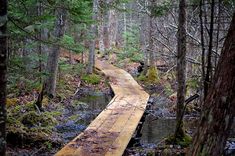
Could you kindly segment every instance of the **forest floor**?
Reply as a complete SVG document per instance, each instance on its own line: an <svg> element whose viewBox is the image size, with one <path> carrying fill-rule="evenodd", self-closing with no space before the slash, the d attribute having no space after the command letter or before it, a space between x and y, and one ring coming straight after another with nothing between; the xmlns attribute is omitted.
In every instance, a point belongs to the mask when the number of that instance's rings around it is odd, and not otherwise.
<svg viewBox="0 0 235 156"><path fill-rule="evenodd" d="M43 103L44 111L40 112L33 107L41 87L37 87L30 90L22 89L26 86L21 82L17 83L19 88L20 93L17 93L8 95L7 104L8 115L7 124L7 132L8 150L7 155L14 156L25 156L42 155L46 156L55 154L62 147L86 128L93 119L104 109L111 99L113 95L108 83L109 80L101 73L97 71L92 75L85 75L85 66L81 64L81 57L74 54L72 62L68 53L62 53L60 60L59 73L59 77L57 89L57 95L55 99L51 100L44 98ZM158 71L160 79L156 84L146 82L142 79L138 70L140 63L131 61L128 59L120 59L114 54L108 57L104 56L99 58L105 60L129 72L142 86L151 96L149 100L150 109L146 110L147 115L141 131L142 136L136 139L137 141L126 149L125 155L133 155L137 156L152 155L184 155L187 149L184 145L175 145L166 142L166 138L174 133L175 123L176 97L176 91L175 76L174 72L165 72L170 70L166 67ZM187 134L192 135L196 125L197 120L199 116L199 101L195 100L186 108L185 125ZM194 93L194 88L189 91Z"/></svg>
<svg viewBox="0 0 235 156"><path fill-rule="evenodd" d="M79 62L81 58L75 58L72 63L67 54L62 53L62 57L60 59L59 74L56 97L52 100L51 100L44 96L43 105L44 111L38 111L34 105L40 90L40 86L31 90L23 88L23 82L19 82L22 86L20 93L16 92L8 95L7 102L7 109L8 113L7 124L7 140L8 144L7 149L7 155L12 156L22 156L45 155L43 156L53 155L67 143L70 141L85 129L90 123L106 106L112 98L113 94L109 86L107 78L103 74L98 71L91 75L85 75L85 67Z"/></svg>
<svg viewBox="0 0 235 156"><path fill-rule="evenodd" d="M174 134L176 123L176 98L177 94L176 81L175 70L171 67L165 66L164 62L159 60L156 62L158 73L159 81L155 83L149 83L141 74L138 70L142 68L141 64L137 61L132 61L128 58L123 59L119 59L117 54L112 54L104 58L111 63L129 72L138 82L145 90L150 96L149 103L151 106L147 111L146 109L147 115L145 121L141 130L141 134L134 139L136 143L131 143L126 150L124 155L129 156L131 155L136 156L154 155L159 156L170 156L185 155L188 149L191 142L191 139L183 141L176 145L168 141L168 138ZM200 98L197 98L188 104L186 108L184 119L184 126L186 134L192 138L198 122L200 115ZM231 131L230 137L227 142L224 155L231 156L235 156L235 138L234 140L235 132L235 123ZM193 77L187 82L187 90L186 99L193 95L197 93L198 80Z"/></svg>

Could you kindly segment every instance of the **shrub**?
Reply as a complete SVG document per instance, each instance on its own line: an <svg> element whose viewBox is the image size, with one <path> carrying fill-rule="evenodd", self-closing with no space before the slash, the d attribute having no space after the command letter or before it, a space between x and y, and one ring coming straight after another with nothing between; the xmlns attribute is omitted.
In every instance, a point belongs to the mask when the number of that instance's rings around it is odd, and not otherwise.
<svg viewBox="0 0 235 156"><path fill-rule="evenodd" d="M99 84L101 80L101 77L98 75L94 74L90 74L88 75L84 75L80 78L87 83L95 85L95 84Z"/></svg>

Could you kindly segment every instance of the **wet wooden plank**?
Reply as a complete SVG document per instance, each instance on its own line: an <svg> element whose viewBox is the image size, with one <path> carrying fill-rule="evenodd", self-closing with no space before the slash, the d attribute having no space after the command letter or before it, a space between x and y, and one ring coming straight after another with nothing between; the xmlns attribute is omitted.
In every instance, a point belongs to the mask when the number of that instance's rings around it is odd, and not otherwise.
<svg viewBox="0 0 235 156"><path fill-rule="evenodd" d="M105 62L100 61L96 60L96 67L101 70L104 74L110 78L110 84L116 96L111 100L106 109L102 111L94 121L88 126L86 130L74 139L57 153L56 156L101 156L105 155L110 156L121 156L129 142L145 110L149 96L138 83L134 80L130 74L125 71Z"/></svg>

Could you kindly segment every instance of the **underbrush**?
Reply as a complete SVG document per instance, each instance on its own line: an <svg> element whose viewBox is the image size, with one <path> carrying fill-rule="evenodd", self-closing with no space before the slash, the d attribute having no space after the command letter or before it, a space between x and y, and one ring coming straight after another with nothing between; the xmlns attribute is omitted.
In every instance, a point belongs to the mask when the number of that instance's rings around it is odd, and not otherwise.
<svg viewBox="0 0 235 156"><path fill-rule="evenodd" d="M101 79L100 75L94 74L91 74L87 75L83 75L81 78L82 80L89 84L96 85L94 84L99 84L101 80Z"/></svg>
<svg viewBox="0 0 235 156"><path fill-rule="evenodd" d="M107 87L107 83L105 78L102 78L102 75L98 73L90 75L85 75L85 65L76 62L72 64L70 63L68 58L64 58L60 58L59 65L57 81L56 96L54 99L50 99L45 96L42 102L43 110L39 110L35 105L37 98L42 87L42 82L40 82L40 78L44 79L42 78L48 73L41 73L40 77L31 74L21 66L22 61L14 62L10 68L9 73L10 80L8 83L8 92L11 94L8 94L6 103L7 109L7 123L6 127L7 135L7 142L10 147L37 147L45 147L44 149L50 150L52 146L56 147L60 147L64 144L63 140L60 140L60 137L55 128L61 120L64 120L62 114L65 110L66 105L69 105L72 99L79 88L90 86L96 88L103 88ZM29 72L34 73L34 68ZM75 119L78 116L74 116Z"/></svg>

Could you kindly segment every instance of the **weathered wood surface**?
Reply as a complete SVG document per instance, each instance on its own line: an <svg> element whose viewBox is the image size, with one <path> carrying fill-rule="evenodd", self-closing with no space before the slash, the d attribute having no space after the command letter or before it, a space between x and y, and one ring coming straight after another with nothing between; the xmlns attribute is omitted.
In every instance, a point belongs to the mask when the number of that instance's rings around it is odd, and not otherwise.
<svg viewBox="0 0 235 156"><path fill-rule="evenodd" d="M120 156L122 155L130 140L145 110L149 96L138 83L134 80L130 74L125 71L105 62L100 61L96 60L96 67L101 70L104 74L110 78L110 84L115 94L114 98L110 102L108 105L88 127L85 131L78 136L69 143L56 154L56 156L104 156Z"/></svg>

